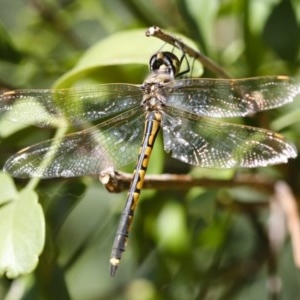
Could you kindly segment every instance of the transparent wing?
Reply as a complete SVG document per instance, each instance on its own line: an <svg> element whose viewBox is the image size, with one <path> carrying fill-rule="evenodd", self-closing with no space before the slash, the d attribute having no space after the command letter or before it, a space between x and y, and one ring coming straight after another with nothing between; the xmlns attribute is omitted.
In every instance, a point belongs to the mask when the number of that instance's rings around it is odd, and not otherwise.
<svg viewBox="0 0 300 300"><path fill-rule="evenodd" d="M86 175L91 174L98 174L106 168L111 167L119 168L128 164L137 159L138 151L141 141L142 142L144 117L140 109L135 109L124 113L94 127L72 134L67 135L60 139L53 139L25 148L8 159L3 169L15 177L23 178L34 177L48 178L59 177L69 177Z"/></svg>
<svg viewBox="0 0 300 300"><path fill-rule="evenodd" d="M259 111L270 109L281 106L292 101L294 97L300 93L300 83L286 76L278 76L276 77L260 77L244 79L192 79L176 80L165 87L165 92L167 96L167 105L181 109L201 116L218 117L227 117L244 116L255 113Z"/></svg>
<svg viewBox="0 0 300 300"><path fill-rule="evenodd" d="M287 162L288 158L296 157L297 154L294 146L286 141L281 135L267 130L246 126L226 123L207 118L185 113L176 109L167 109L163 117L163 122L162 126L164 141L164 147L167 152L171 151L173 157L186 163L203 167L214 168L253 167L257 167L283 163Z"/></svg>
<svg viewBox="0 0 300 300"><path fill-rule="evenodd" d="M65 124L69 121L76 124L85 121L91 121L100 120L130 109L140 104L142 97L142 91L139 85L121 84L105 84L88 87L51 90L20 90L5 92L0 95L0 115L10 112L5 116L12 121L27 124L33 124L41 127L56 126L61 126Z"/></svg>

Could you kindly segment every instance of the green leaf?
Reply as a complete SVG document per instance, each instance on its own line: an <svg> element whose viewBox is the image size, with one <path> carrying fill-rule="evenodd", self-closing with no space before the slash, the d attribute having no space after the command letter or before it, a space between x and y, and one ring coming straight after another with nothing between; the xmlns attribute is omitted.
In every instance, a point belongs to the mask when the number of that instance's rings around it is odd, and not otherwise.
<svg viewBox="0 0 300 300"><path fill-rule="evenodd" d="M82 80L88 80L99 82L141 82L141 73L146 74L149 60L151 56L159 50L166 51L172 51L173 47L167 45L157 38L145 36L145 29L131 30L117 33L108 37L100 41L89 49L81 58L75 67L63 76L55 83L54 88L66 88L78 83L82 84ZM187 38L181 35L176 35L176 37L181 39L190 46L197 49L196 44ZM194 68L195 74L202 74L202 68L196 63ZM181 55L180 51L176 51L177 56ZM131 69L132 65L136 66L133 70Z"/></svg>
<svg viewBox="0 0 300 300"><path fill-rule="evenodd" d="M156 229L155 233L159 242L160 247L175 254L185 252L189 246L189 242L188 238L189 234L186 225L186 216L182 206L174 202L168 202L162 209L157 217Z"/></svg>
<svg viewBox="0 0 300 300"><path fill-rule="evenodd" d="M12 122L5 118L1 118L0 121L0 136L1 138L5 138L27 127L28 125L29 124L25 124Z"/></svg>
<svg viewBox="0 0 300 300"><path fill-rule="evenodd" d="M7 173L0 172L0 191L1 189L0 198L0 205L2 205L16 198L18 193L13 181L11 177L6 174Z"/></svg>
<svg viewBox="0 0 300 300"><path fill-rule="evenodd" d="M285 114L283 114L276 119L271 123L270 128L275 131L280 131L286 128L287 127L297 124L298 124L300 116L300 110L296 108Z"/></svg>
<svg viewBox="0 0 300 300"><path fill-rule="evenodd" d="M5 118L0 119L0 136L4 138L13 134L18 131L23 129L30 125L41 124L54 127L54 128L65 127L66 123L62 117L56 117L48 111L42 104L38 102L38 98L34 103L31 102L29 106L27 100L24 96L21 100L17 101L13 108L13 110L9 111L5 114ZM28 110L30 110L31 114L28 114Z"/></svg>
<svg viewBox="0 0 300 300"><path fill-rule="evenodd" d="M36 266L38 262L38 257L42 251L44 245L45 235L45 223L42 209L38 202L37 194L33 191L28 189L25 189L15 195L13 191L11 194L12 198L10 202L0 208L0 274L5 275L9 278L14 278L23 274L30 273ZM3 179L5 175L1 175L1 179Z"/></svg>

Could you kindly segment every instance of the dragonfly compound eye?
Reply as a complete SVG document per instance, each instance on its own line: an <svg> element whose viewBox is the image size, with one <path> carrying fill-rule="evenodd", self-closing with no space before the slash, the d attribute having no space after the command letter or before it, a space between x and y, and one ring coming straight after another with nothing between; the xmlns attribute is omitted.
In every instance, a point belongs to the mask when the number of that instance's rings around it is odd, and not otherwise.
<svg viewBox="0 0 300 300"><path fill-rule="evenodd" d="M173 53L169 52L158 52L152 56L149 63L150 67L150 70L154 72L165 73L169 74L173 77L179 72L180 66L180 62L179 60Z"/></svg>

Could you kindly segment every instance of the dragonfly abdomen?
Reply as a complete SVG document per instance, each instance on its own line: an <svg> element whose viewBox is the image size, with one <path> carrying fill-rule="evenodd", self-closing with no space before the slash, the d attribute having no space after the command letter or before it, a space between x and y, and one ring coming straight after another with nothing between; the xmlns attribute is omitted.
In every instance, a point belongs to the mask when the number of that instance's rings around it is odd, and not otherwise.
<svg viewBox="0 0 300 300"><path fill-rule="evenodd" d="M133 177L128 194L125 207L121 217L116 236L114 242L110 260L111 268L111 276L114 276L119 264L121 258L123 253L126 249L127 242L132 223L133 218L135 211L140 195L141 190L143 186L144 179L155 140L160 128L161 119L161 115L158 111L154 111L147 114L145 125L145 130L143 140L140 148L137 162Z"/></svg>

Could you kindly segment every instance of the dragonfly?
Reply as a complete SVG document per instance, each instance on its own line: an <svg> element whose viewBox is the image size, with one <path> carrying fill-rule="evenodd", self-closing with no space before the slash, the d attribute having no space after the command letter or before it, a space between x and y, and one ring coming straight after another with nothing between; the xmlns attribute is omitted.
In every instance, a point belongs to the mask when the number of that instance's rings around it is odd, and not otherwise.
<svg viewBox="0 0 300 300"><path fill-rule="evenodd" d="M240 167L251 168L286 163L288 159L297 157L297 148L280 134L264 129L226 122L219 118L243 117L262 111L275 108L293 101L300 91L300 84L296 80L286 76L271 76L240 79L178 78L182 61L174 53L166 51L158 51L149 60L150 71L143 83L138 85L121 83L101 84L89 87L49 90L20 90L4 92L0 97L0 114L10 116L11 111L18 107L18 113L9 118L16 122L30 122L34 118L35 125L42 127L54 126L57 122L66 120L71 124L80 128L78 132L66 134L62 138L45 141L28 147L11 156L4 165L4 170L15 177L24 178L36 177L45 178L97 175L111 167L120 169L132 162L136 161L131 183L113 245L110 259L111 276L115 275L126 246L135 211L138 203L152 149L159 131L162 131L164 150L174 158L188 164L205 168L235 168ZM52 157L46 165L42 163L48 156Z"/></svg>

